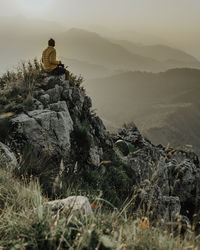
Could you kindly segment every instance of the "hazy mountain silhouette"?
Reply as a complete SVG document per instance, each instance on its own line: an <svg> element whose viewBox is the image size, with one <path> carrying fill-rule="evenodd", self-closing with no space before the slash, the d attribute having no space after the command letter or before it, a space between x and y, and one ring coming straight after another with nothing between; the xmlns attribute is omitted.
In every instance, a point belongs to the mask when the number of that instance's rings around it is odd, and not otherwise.
<svg viewBox="0 0 200 250"><path fill-rule="evenodd" d="M163 71L172 67L181 67L185 65L183 62L179 62L182 58L178 52L174 51L175 56L168 58L168 62L161 60L159 56L153 58L152 54L148 54L144 55L137 53L130 52L130 49L120 45L115 41L101 36L94 32L90 32L82 29L73 28L66 31L67 27L60 26L55 22L40 20L29 19L22 16L16 17L0 17L1 46L0 50L1 56L0 71L3 73L7 69L16 64L21 60L27 60L36 56L41 59L41 52L47 44L47 40L51 37L55 38L56 42L57 53L58 59L66 58L65 63L71 67L68 69L77 73L79 69L81 73L86 79L111 75L118 71L118 72L139 70L156 72ZM193 66L195 62L198 68L198 62L194 61L192 56L187 55L188 60L186 66L190 66L190 61Z"/></svg>
<svg viewBox="0 0 200 250"><path fill-rule="evenodd" d="M151 33L139 31L133 28L129 29L122 28L118 27L117 30L115 29L99 25L90 25L89 31L90 30L110 39L114 39L117 40L121 39L129 41L134 41L134 43L138 43L149 45L158 44L162 44L169 45L169 41L165 40L167 39L162 38L157 34L158 35L149 34Z"/></svg>
<svg viewBox="0 0 200 250"><path fill-rule="evenodd" d="M115 70L121 69L124 70L136 70L159 71L165 69L165 65L153 59L130 53L129 51L117 44L111 42L107 39L101 36L96 33L74 28L68 31L59 35L58 41L62 46L62 53L65 57L74 58L78 58L81 60L105 66Z"/></svg>
<svg viewBox="0 0 200 250"><path fill-rule="evenodd" d="M69 66L69 69L72 69L74 74L85 76L83 77L87 79L92 79L92 78L109 76L117 73L119 71L113 70L112 70L109 68L101 65L93 64L88 62L70 58L60 57L60 58L64 64Z"/></svg>
<svg viewBox="0 0 200 250"><path fill-rule="evenodd" d="M40 58L43 49L46 44L49 37L53 36L57 36L57 34L61 32L64 28L56 23L48 21L31 19L26 18L22 16L10 17L4 17L0 16L0 27L1 41L0 52L1 56L0 67L0 73L4 72L8 69L10 69L18 64L20 60L28 60L36 57Z"/></svg>
<svg viewBox="0 0 200 250"><path fill-rule="evenodd" d="M200 103L198 99L197 102L194 102L187 106L177 108L173 113L166 117L164 121L162 126L158 127L151 128L145 131L145 135L151 140L152 137L154 143L159 144L167 145L168 144L172 146L179 147L182 145L186 145L187 148L193 150L200 155L200 144L199 140L200 136L200 129L199 131L200 123Z"/></svg>
<svg viewBox="0 0 200 250"><path fill-rule="evenodd" d="M162 45L146 46L125 41L111 40L102 36L101 36L94 32L90 32L82 29L73 28L59 35L58 38L59 47L62 55L67 59L75 59L79 61L83 61L89 64L103 66L110 70L111 75L113 70L129 71L142 70L140 71L158 72L179 67L200 68L200 62L194 57L181 50ZM94 74L90 76L90 71L88 67L85 71L81 70L90 78L94 77ZM74 66L80 69L79 65L72 64ZM99 78L99 73L95 76ZM104 76L108 74L107 73L102 75Z"/></svg>
<svg viewBox="0 0 200 250"><path fill-rule="evenodd" d="M170 67L178 67L176 66L183 67L200 67L200 63L196 58L181 50L177 49L164 45L155 45L147 46L140 44L138 44L123 40L116 41L116 44L117 43L125 48L132 53L141 55L142 56L148 57L164 62Z"/></svg>
<svg viewBox="0 0 200 250"><path fill-rule="evenodd" d="M90 95L93 99L94 106L96 107L98 112L105 120L110 128L113 124L113 127L119 126L124 123L134 121L147 136L156 143L159 143L161 133L162 134L161 141L164 145L169 142L175 145L179 145L183 144L183 139L176 136L178 135L177 130L183 136L186 130L188 129L187 139L187 144L200 145L198 141L198 137L196 137L196 142L194 135L190 137L190 123L193 123L192 117L197 130L200 125L199 115L196 115L200 107L199 95L200 87L200 70L194 69L183 69L175 69L160 73L134 72L128 72L110 77L87 81L85 84ZM183 121L185 116L186 121L181 128L181 120ZM176 121L176 116L179 120L179 122ZM182 116L182 120L177 117Z"/></svg>
<svg viewBox="0 0 200 250"><path fill-rule="evenodd" d="M170 68L185 67L199 67L199 61L194 57L180 50L162 45L154 45L150 46L138 44L127 41L116 40L98 35L97 33L75 28L66 31L67 27L60 26L56 23L42 20L34 20L26 18L22 16L16 17L0 17L0 23L1 43L0 52L1 56L0 69L1 73L15 65L21 60L25 59L27 60L36 57L41 58L42 49L47 46L47 42L50 37L56 38L57 57L70 66L69 70L77 74L82 74L84 78L88 79L95 78L94 80L89 80L85 82L87 90L93 98L93 102L98 109L99 113L111 127L125 122L134 121L153 140L168 142L177 140L177 144L183 144L177 131L183 131L182 134L184 134L190 123L194 124L193 131L194 135L190 135L193 141L189 144L197 145L197 141L193 143L195 136L194 129L198 130L199 118L198 112L199 108L199 95L200 71L193 69L175 69L160 73L150 73L164 71ZM183 121L185 116L186 120L183 127L179 121ZM132 72L136 70L149 72Z"/></svg>

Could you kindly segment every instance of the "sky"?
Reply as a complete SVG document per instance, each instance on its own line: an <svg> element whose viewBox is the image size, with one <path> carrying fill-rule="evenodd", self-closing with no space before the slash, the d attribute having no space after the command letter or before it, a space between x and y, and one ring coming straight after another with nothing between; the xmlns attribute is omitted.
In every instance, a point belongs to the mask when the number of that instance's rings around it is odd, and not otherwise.
<svg viewBox="0 0 200 250"><path fill-rule="evenodd" d="M200 0L0 0L0 16L14 16L21 15L30 18L54 21L67 27L72 27L72 26L96 30L105 30L106 34L110 34L115 33L121 35L124 31L128 32L133 31L150 34L154 37L159 38L158 41L164 41L169 44L183 49L197 57L200 58L199 46L200 42L200 34L199 29L200 17L199 13L200 7ZM146 42L144 38L144 43Z"/></svg>

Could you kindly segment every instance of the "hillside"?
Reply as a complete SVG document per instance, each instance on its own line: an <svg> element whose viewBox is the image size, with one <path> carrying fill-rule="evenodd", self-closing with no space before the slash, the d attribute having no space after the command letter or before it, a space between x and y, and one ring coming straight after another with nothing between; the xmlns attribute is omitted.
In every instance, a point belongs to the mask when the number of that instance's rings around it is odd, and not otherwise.
<svg viewBox="0 0 200 250"><path fill-rule="evenodd" d="M193 102L186 106L179 107L173 112L164 118L162 126L148 129L145 133L146 136L155 143L165 145L169 144L175 147L180 147L184 145L190 150L195 151L200 156L199 141L200 134L199 132L200 120L200 116L199 112L200 104L199 100L194 100Z"/></svg>
<svg viewBox="0 0 200 250"><path fill-rule="evenodd" d="M161 136L162 140L161 140L165 145L169 143L173 145L176 140L176 145L182 145L183 141L180 136L176 136L173 130L180 130L180 134L184 134L183 127L176 122L170 119L171 114L175 117L188 112L188 108L193 116L193 120L189 119L186 127L184 128L190 130L190 126L193 126L192 123L196 124L196 130L197 130L199 122L198 116L195 115L199 105L199 99L198 95L200 87L199 83L200 77L200 71L193 69L176 69L156 74L141 72L130 72L92 81L86 81L85 84L88 92L91 96L99 114L108 122L109 127L114 127L119 126L125 122L135 121L138 126L145 133L149 131L147 134L155 143L159 143L159 132L153 133L154 129L156 128L160 129L168 125L165 129L165 133ZM187 144L192 144L196 149L199 145L198 136L190 135L190 131L187 139ZM172 129L167 130L168 127Z"/></svg>
<svg viewBox="0 0 200 250"><path fill-rule="evenodd" d="M80 74L85 77L83 78L88 80L91 79L98 77L103 77L112 75L117 73L117 71L115 70L111 70L110 68L100 65L94 64L84 61L82 61L78 59L74 59L70 58L60 57L60 58L64 64L69 66L70 69L73 69L73 73L78 75Z"/></svg>
<svg viewBox="0 0 200 250"><path fill-rule="evenodd" d="M138 247L142 249L151 246L158 249L163 247L163 243L170 239L166 236L171 233L170 244L175 245L174 237L180 240L176 245L191 244L198 247L195 234L199 234L200 186L200 168L198 156L194 153L153 144L141 134L137 127L132 123L121 128L112 134L107 131L100 117L94 112L91 100L82 85L82 79L72 74L69 81L64 80L63 76L58 77L48 76L41 72L41 65L35 60L33 64L26 64L16 72L10 72L1 76L0 121L0 207L1 211L0 244L3 248L63 249L112 249L128 247L133 249ZM159 235L162 239L157 241ZM138 241L133 240L134 236Z"/></svg>
<svg viewBox="0 0 200 250"><path fill-rule="evenodd" d="M184 67L189 67L200 66L200 62L194 57L176 48L177 49L164 45L155 45L147 46L140 44L136 44L128 41L122 40L118 41L115 42L122 46L128 50L132 53L148 57L164 62L170 66L170 65L173 61L178 63L179 61L180 66Z"/></svg>
<svg viewBox="0 0 200 250"><path fill-rule="evenodd" d="M134 70L138 70L157 71L162 70L166 67L159 62L153 59L139 55L135 55L131 53L119 45L111 42L107 39L101 36L96 33L83 30L74 28L62 34L58 37L58 41L62 46L61 50L62 54L66 57L73 58L78 58L81 60L110 67L112 69Z"/></svg>

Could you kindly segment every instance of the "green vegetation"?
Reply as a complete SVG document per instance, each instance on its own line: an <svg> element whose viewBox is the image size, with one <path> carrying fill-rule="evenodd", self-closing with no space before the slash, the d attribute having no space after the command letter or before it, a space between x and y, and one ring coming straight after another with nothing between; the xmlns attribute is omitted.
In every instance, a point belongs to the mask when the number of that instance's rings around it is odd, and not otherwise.
<svg viewBox="0 0 200 250"><path fill-rule="evenodd" d="M0 96L1 94L0 103L0 107L1 113L8 112L20 113L24 110L30 109L33 103L32 98L33 90L38 82L42 77L42 65L35 58L33 62L29 61L28 63L23 62L18 66L16 71L7 71L0 79Z"/></svg>
<svg viewBox="0 0 200 250"><path fill-rule="evenodd" d="M200 248L200 240L190 229L183 236L180 224L168 225L155 221L151 221L151 217L138 205L134 190L135 180L132 169L121 162L114 150L109 148L104 150L104 161L97 165L87 161L89 150L94 142L90 132L90 125L85 118L81 124L77 122L73 134L74 151L79 158L78 160L71 154L72 163L65 166L61 159L49 159L49 155L36 153L28 145L22 154L18 153L19 166L12 173L7 170L0 154L0 249L127 249L196 249ZM0 140L7 138L9 117L15 113L31 109L33 88L42 81L41 68L38 62L34 60L34 64L22 64L22 70L17 73L7 73L0 80L2 84L1 90L3 95L0 100L2 114L0 114ZM64 215L60 210L56 213L45 205L48 199L65 198L72 195L84 195L88 197L94 212L94 216L75 215L70 213ZM72 85L79 88L83 78L71 75Z"/></svg>
<svg viewBox="0 0 200 250"><path fill-rule="evenodd" d="M82 89L83 90L85 89L80 85L83 83L84 79L81 75L77 76L72 73L70 73L70 83L71 85Z"/></svg>
<svg viewBox="0 0 200 250"><path fill-rule="evenodd" d="M33 103L33 90L37 87L45 88L46 87L43 82L43 80L46 75L44 71L41 63L36 59L32 60L34 61L23 62L17 67L16 71L8 71L0 77L0 113L10 112L19 113L26 110L31 110ZM77 76L70 72L70 83L71 85L84 90L84 88L80 86L83 81L83 76Z"/></svg>
<svg viewBox="0 0 200 250"><path fill-rule="evenodd" d="M142 218L142 213L130 213L129 209L134 200L125 203L121 208L117 208L100 198L89 197L94 213L93 217L69 214L67 215L60 213L55 214L50 209L45 206L46 198L42 195L38 181L32 179L28 185L26 180L20 181L10 173L3 170L3 163L1 163L0 174L0 248L5 249L198 249L200 246L200 238L190 231L182 237L177 231L175 235L165 226L158 225L153 227L147 218ZM67 196L75 193L68 191Z"/></svg>
<svg viewBox="0 0 200 250"><path fill-rule="evenodd" d="M78 122L77 123L74 130L74 137L78 147L79 147L79 149L87 152L89 149L92 143L92 137L89 131L90 131L89 125L88 122L84 121L82 123Z"/></svg>
<svg viewBox="0 0 200 250"><path fill-rule="evenodd" d="M60 170L59 167L59 163L55 161L47 155L35 153L33 149L27 146L22 155L20 155L20 166L15 171L15 176L21 179L26 179L27 182L30 182L31 178L37 178L40 184L42 192L47 196L53 199L57 197L65 198L69 189L75 191L79 194L89 194L93 197L99 196L101 192L101 198L108 200L116 206L121 206L125 200L133 194L133 186L135 183L135 179L131 170L127 166L120 162L114 152L108 152L105 156L105 162L97 166L90 162L82 162L87 159L87 153L85 148L81 149L81 144L77 147L80 159L77 159L77 164L68 165L64 167L61 177L59 174ZM62 183L62 185L58 187L57 182Z"/></svg>

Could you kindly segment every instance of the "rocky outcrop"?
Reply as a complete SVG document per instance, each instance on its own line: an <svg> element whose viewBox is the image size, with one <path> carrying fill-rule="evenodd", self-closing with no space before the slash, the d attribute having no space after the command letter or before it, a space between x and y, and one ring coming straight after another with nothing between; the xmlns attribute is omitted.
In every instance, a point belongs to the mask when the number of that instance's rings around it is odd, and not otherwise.
<svg viewBox="0 0 200 250"><path fill-rule="evenodd" d="M15 129L15 133L17 133L15 139L22 138L24 141L19 142L22 149L26 142L34 148L38 152L42 151L46 154L56 155L65 158L67 158L69 155L71 147L70 140L70 135L73 129L73 122L71 118L65 102L59 102L51 106L49 110L45 109L41 110L37 110L26 112L26 114L21 114L16 117L12 119L12 125ZM58 106L60 107L60 111L55 111ZM15 142L18 143L17 139Z"/></svg>
<svg viewBox="0 0 200 250"><path fill-rule="evenodd" d="M70 161L74 163L77 162L86 163L87 161L92 161L96 164L100 163L102 159L104 147L113 145L103 124L99 118L92 114L90 110L91 106L91 100L85 93L85 91L77 87L70 87L69 82L57 77L48 77L40 86L40 88L36 88L33 94L33 105L32 109L15 116L10 122L10 135L7 141L13 150L22 152L23 148L27 145L35 151L45 155L48 155L59 162L63 159L67 164ZM85 152L81 159L78 155L81 150ZM88 141L88 145L84 145L86 141ZM73 156L77 155L76 160Z"/></svg>
<svg viewBox="0 0 200 250"><path fill-rule="evenodd" d="M58 169L53 173L56 179L53 186L64 186L64 183L68 181L68 173L70 172L79 177L79 171L82 173L81 180L102 192L102 188L109 197L116 195L118 200L134 195L135 203L136 208L141 207L153 218L169 221L176 221L179 214L185 215L192 218L193 214L200 209L200 170L198 157L194 153L181 151L154 145L142 136L134 124L119 130L117 134L110 136L106 130L101 119L91 111L91 100L82 88L70 86L68 82L58 77L48 77L33 91L33 103L32 108L10 119L9 131L9 135L6 139L6 144L16 153L22 153L24 149L27 145L37 154L47 155L56 165ZM51 203L59 207L65 206L62 200Z"/></svg>
<svg viewBox="0 0 200 250"><path fill-rule="evenodd" d="M189 216L191 218L195 211L197 212L200 208L200 169L198 157L193 152L186 152L169 148L165 148L160 145L156 146L146 139L142 137L135 125L132 125L127 128L120 129L114 139L116 142L116 151L121 150L123 152L118 145L119 140L132 144L135 148L135 152L129 152L127 156L118 153L123 161L131 168L136 178L137 185L136 192L137 200L138 204L145 204L154 216L158 218L165 218L168 220L174 220L179 213Z"/></svg>

